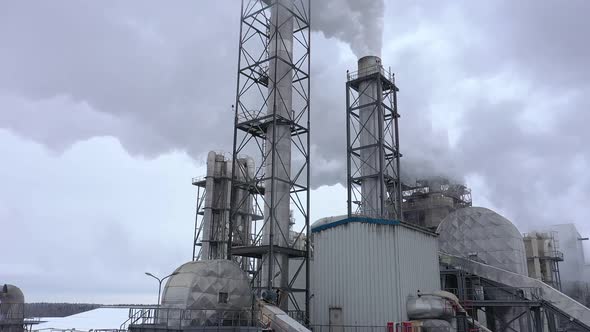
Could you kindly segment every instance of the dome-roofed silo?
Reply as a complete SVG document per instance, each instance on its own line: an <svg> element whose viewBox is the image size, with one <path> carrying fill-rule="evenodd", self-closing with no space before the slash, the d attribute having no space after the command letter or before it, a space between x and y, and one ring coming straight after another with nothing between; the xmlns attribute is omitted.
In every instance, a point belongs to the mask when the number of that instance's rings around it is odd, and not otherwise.
<svg viewBox="0 0 590 332"><path fill-rule="evenodd" d="M205 260L203 261L193 261L184 264L175 270L175 274L168 281L163 292L162 301L162 306L186 309L210 309L239 310L251 306L251 292L250 283L247 276L235 262L227 260Z"/></svg>
<svg viewBox="0 0 590 332"><path fill-rule="evenodd" d="M24 304L25 302L23 292L16 286L8 284L0 284L0 331L11 332L22 332L24 324Z"/></svg>
<svg viewBox="0 0 590 332"><path fill-rule="evenodd" d="M252 293L249 279L246 274L235 262L227 260L205 260L201 261L192 261L184 264L177 268L166 284L162 298L162 312L158 318L162 322L166 321L170 325L207 325L216 323L221 319L230 319L241 315L240 312L248 310L252 303ZM184 312L181 320L179 316L180 312Z"/></svg>
<svg viewBox="0 0 590 332"><path fill-rule="evenodd" d="M512 222L499 214L489 209L480 207L467 207L453 212L442 221L437 230L440 250L447 253L471 258L499 268L524 275L528 275L525 249L522 235Z"/></svg>

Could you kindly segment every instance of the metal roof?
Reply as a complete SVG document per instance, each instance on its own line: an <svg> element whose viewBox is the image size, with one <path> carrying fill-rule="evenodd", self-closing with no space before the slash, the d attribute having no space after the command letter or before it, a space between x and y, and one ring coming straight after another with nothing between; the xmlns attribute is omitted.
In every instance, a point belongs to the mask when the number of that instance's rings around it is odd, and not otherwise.
<svg viewBox="0 0 590 332"><path fill-rule="evenodd" d="M400 226L422 232L432 236L437 236L437 234L425 228L416 225L403 222L404 221L386 219L372 218L361 216L348 217L344 215L345 216L338 216L322 218L313 223L311 227L312 233L316 233L339 226L354 223L361 223L379 225L383 225Z"/></svg>
<svg viewBox="0 0 590 332"><path fill-rule="evenodd" d="M326 223L317 223L314 225L312 225L312 232L315 233L331 228L350 223L358 222L363 223L375 224L384 225L397 225L401 224L400 221L395 220L379 219L365 217L359 216L352 217L343 219L337 219L334 221Z"/></svg>

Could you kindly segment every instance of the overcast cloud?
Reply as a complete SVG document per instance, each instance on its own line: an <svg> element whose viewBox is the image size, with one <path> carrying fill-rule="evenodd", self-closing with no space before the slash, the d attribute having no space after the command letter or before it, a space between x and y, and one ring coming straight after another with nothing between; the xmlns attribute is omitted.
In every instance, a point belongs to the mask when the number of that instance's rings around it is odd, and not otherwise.
<svg viewBox="0 0 590 332"><path fill-rule="evenodd" d="M239 1L175 1L173 5L159 1L3 1L0 6L0 153L5 157L0 172L0 243L11 250L0 259L0 280L22 286L29 299L50 301L153 302L153 283L142 274L146 270L163 275L190 258L195 194L189 179L204 172L204 154L210 150L230 151L235 90L239 10ZM496 209L515 222L522 232L553 223L575 222L583 235L589 235L590 157L589 105L590 47L587 42L589 2L584 0L554 1L415 1L407 0L369 1L375 6L363 7L356 1L318 1L312 45L312 129L313 219L343 212L346 197L340 184L345 177L344 84L346 70L356 68L356 55L381 51L383 63L395 72L400 91L399 98L404 177L410 179L430 175L446 175L472 186L475 203Z"/></svg>

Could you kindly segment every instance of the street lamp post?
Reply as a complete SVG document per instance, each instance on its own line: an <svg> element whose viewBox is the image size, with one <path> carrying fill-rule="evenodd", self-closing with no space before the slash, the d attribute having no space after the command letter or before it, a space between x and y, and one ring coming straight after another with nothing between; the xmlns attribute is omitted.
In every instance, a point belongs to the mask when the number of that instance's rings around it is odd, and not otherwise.
<svg viewBox="0 0 590 332"><path fill-rule="evenodd" d="M157 305L158 309L160 308L160 304L161 288L162 282L168 278L174 275L178 274L178 272L175 272L162 278L159 278L152 274L153 273L145 272L146 275L155 278L158 282L159 286L158 287L158 300Z"/></svg>

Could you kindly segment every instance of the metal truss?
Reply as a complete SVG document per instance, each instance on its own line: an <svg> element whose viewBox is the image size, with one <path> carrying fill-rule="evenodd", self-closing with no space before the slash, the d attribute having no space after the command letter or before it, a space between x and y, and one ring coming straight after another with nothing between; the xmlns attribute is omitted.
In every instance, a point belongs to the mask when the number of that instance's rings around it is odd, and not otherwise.
<svg viewBox="0 0 590 332"><path fill-rule="evenodd" d="M206 194L206 183L205 178L202 177L192 178L192 184L197 187L196 207L195 220L195 228L193 242L192 260L195 261L199 260L201 256L202 240L202 233L204 210L204 205Z"/></svg>
<svg viewBox="0 0 590 332"><path fill-rule="evenodd" d="M530 332L585 331L590 332L590 328L557 307L552 303L543 299L542 289L533 287L510 287L466 272L443 264L441 268L441 281L442 289L455 294L466 311L473 317L477 317L478 311L484 314L489 323L494 321L500 326L489 326L495 331L509 331L518 332L512 325L516 322L520 321L525 329L519 332L530 331ZM473 324L468 321L467 317L458 317L458 331L470 331Z"/></svg>
<svg viewBox="0 0 590 332"><path fill-rule="evenodd" d="M347 170L348 216L357 214L371 217L402 220L401 208L400 161L398 123L399 115L397 105L397 88L393 74L385 70L380 64L362 72L347 73L346 94L347 140ZM368 122L373 118L377 118L378 124L377 128L372 128ZM365 181L373 181L376 185L362 188ZM371 163L366 160L377 158L379 163ZM378 202L373 201L369 196L378 197Z"/></svg>
<svg viewBox="0 0 590 332"><path fill-rule="evenodd" d="M288 307L297 311L305 311L305 318L309 317L309 245L308 241L309 233L310 129L310 11L309 0L242 0L238 74L236 97L233 151L232 188L229 247L228 259L237 256L248 262L242 266L251 275L254 289L259 292L265 290L280 293L279 304L284 310ZM251 204L264 215L261 221L252 221L248 232L236 222L239 211L250 208ZM249 170L236 164L236 160L244 156L254 159L254 169ZM238 190L248 194L238 197Z"/></svg>

